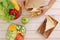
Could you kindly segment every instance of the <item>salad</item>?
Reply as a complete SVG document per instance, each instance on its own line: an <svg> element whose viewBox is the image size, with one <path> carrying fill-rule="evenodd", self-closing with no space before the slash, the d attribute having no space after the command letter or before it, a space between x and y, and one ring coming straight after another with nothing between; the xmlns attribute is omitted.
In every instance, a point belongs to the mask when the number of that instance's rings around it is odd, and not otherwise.
<svg viewBox="0 0 60 40"><path fill-rule="evenodd" d="M23 40L24 38L25 32L25 28L21 25L11 24L8 30L7 35L7 40Z"/></svg>
<svg viewBox="0 0 60 40"><path fill-rule="evenodd" d="M21 12L21 6L20 8L16 0L0 0L0 20L4 20L9 22L10 21L18 18L21 14L20 10Z"/></svg>

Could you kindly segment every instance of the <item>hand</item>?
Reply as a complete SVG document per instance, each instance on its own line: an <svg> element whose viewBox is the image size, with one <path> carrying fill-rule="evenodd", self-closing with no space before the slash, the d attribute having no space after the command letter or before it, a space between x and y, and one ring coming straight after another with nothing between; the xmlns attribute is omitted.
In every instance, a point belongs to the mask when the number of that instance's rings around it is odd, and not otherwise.
<svg viewBox="0 0 60 40"><path fill-rule="evenodd" d="M26 5L27 6L29 1L27 0L22 0L22 7L26 9Z"/></svg>
<svg viewBox="0 0 60 40"><path fill-rule="evenodd" d="M50 1L47 6L42 6L37 9L42 9L43 10L43 14L47 12L49 8L51 8L53 4L54 4L56 0L50 0Z"/></svg>
<svg viewBox="0 0 60 40"><path fill-rule="evenodd" d="M38 8L38 10L42 10L42 13L45 14L48 10L50 7L48 6L42 6Z"/></svg>

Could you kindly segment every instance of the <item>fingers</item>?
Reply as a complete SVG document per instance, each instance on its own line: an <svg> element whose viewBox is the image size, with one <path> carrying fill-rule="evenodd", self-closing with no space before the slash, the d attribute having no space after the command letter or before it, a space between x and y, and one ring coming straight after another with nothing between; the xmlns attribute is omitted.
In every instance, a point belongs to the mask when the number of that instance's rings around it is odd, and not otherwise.
<svg viewBox="0 0 60 40"><path fill-rule="evenodd" d="M44 6L40 6L37 10L40 10L43 15L44 12Z"/></svg>
<svg viewBox="0 0 60 40"><path fill-rule="evenodd" d="M23 0L23 5L26 6L28 2L28 0Z"/></svg>
<svg viewBox="0 0 60 40"><path fill-rule="evenodd" d="M39 7L41 8L45 7L43 6Z"/></svg>
<svg viewBox="0 0 60 40"><path fill-rule="evenodd" d="M22 7L25 8L26 8L26 7L28 4L28 0L23 0L22 3Z"/></svg>
<svg viewBox="0 0 60 40"><path fill-rule="evenodd" d="M47 11L48 10L43 10L43 14L45 14Z"/></svg>
<svg viewBox="0 0 60 40"><path fill-rule="evenodd" d="M47 6L41 6L40 9L42 10L42 14L44 14L48 11L49 7Z"/></svg>
<svg viewBox="0 0 60 40"><path fill-rule="evenodd" d="M43 14L45 14L48 10L48 8L44 8L46 9L43 9Z"/></svg>

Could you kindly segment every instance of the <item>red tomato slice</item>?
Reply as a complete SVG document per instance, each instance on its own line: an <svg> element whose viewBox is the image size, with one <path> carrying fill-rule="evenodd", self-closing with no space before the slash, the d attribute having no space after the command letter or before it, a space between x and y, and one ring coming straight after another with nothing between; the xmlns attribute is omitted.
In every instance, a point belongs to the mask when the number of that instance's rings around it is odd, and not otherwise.
<svg viewBox="0 0 60 40"><path fill-rule="evenodd" d="M20 33L19 32L16 36L15 40L23 40L24 38L22 34Z"/></svg>

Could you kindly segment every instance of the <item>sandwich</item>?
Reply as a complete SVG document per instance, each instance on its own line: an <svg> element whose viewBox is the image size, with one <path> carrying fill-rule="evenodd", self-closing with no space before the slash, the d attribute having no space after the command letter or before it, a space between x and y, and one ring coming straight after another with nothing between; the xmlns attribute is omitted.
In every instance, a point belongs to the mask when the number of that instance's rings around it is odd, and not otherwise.
<svg viewBox="0 0 60 40"><path fill-rule="evenodd" d="M27 0L22 3L24 4L27 11L29 11L31 17L34 17L42 14L42 10L40 10L42 9L38 10L39 7L44 5L44 0Z"/></svg>
<svg viewBox="0 0 60 40"><path fill-rule="evenodd" d="M53 18L52 17L48 15L45 19L43 23L41 24L37 30L37 32L42 34L45 38L48 38L51 33L54 29L58 23L58 21Z"/></svg>
<svg viewBox="0 0 60 40"><path fill-rule="evenodd" d="M30 13L30 17L34 17L38 16L42 14L43 10L39 9L39 10L35 8L31 10Z"/></svg>

